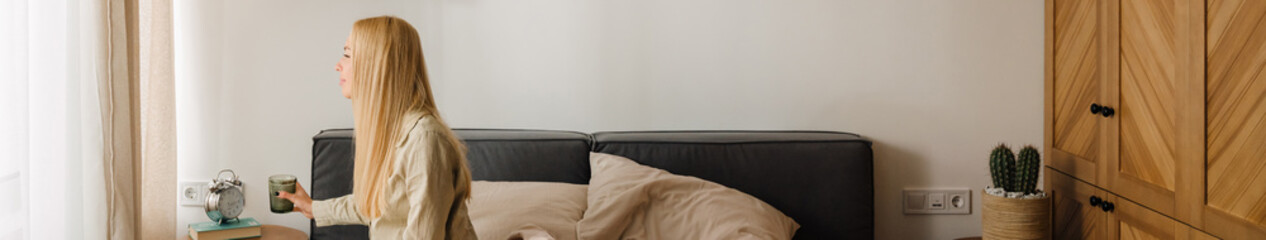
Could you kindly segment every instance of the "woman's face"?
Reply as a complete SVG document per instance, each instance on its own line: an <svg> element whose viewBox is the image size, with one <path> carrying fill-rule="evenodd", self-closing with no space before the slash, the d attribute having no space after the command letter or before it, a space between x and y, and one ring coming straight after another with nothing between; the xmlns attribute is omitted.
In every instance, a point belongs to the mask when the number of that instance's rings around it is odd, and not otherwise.
<svg viewBox="0 0 1266 240"><path fill-rule="evenodd" d="M352 38L350 33L343 48L343 53L336 66L335 70L339 72L339 84L341 88L341 92L344 97L350 99L352 91L352 86L350 85L355 84L353 63L352 59L353 53L351 52Z"/></svg>

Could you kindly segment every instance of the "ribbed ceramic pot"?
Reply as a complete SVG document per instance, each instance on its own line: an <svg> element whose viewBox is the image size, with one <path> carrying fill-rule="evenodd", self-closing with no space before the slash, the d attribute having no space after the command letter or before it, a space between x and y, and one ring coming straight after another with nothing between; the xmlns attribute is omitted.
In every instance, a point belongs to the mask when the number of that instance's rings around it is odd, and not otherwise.
<svg viewBox="0 0 1266 240"><path fill-rule="evenodd" d="M1052 226L1052 212L1050 196L1038 199L1024 199L1000 197L982 191L983 200L982 219L982 231L983 239L1012 239L1017 240L1040 239L1050 239Z"/></svg>

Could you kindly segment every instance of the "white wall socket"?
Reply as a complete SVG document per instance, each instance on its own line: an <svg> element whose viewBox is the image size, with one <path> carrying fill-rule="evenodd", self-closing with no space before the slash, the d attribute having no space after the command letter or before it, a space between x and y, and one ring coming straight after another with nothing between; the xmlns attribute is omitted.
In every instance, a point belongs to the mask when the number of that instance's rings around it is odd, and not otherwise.
<svg viewBox="0 0 1266 240"><path fill-rule="evenodd" d="M971 189L905 189L903 192L904 214L971 214Z"/></svg>
<svg viewBox="0 0 1266 240"><path fill-rule="evenodd" d="M190 181L181 181L178 186L177 195L178 203L182 206L201 207L205 202L205 200L209 193L208 182Z"/></svg>

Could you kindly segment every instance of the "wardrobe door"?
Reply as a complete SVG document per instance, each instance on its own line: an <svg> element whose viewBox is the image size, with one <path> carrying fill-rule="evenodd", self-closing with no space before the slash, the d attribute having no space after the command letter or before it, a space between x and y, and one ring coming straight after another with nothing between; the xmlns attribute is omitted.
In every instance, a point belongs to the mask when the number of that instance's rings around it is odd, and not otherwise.
<svg viewBox="0 0 1266 240"><path fill-rule="evenodd" d="M1266 75L1263 71L1266 67L1266 1L1254 0L1209 0L1207 22L1208 26L1207 45L1208 62L1207 97L1207 178L1204 229L1216 236L1228 239L1266 239L1266 157Z"/></svg>
<svg viewBox="0 0 1266 240"><path fill-rule="evenodd" d="M1111 1L1089 0L1047 0L1047 30L1046 109L1047 116L1045 126L1047 165L1092 183L1097 181L1102 163L1100 159L1104 151L1102 125L1105 121L1097 113L1102 102L1105 70L1109 64L1105 52L1111 53L1105 40L1104 28L1107 23L1102 23ZM1092 105L1096 106L1095 113L1091 112Z"/></svg>
<svg viewBox="0 0 1266 240"><path fill-rule="evenodd" d="M1195 201L1196 197L1182 198L1181 194L1203 192L1198 184L1203 174L1201 160L1203 156L1204 129L1203 38L1204 7L1203 0L1119 0L1119 74L1115 83L1108 86L1110 109L1115 109L1112 114L1102 115L1111 120L1106 126L1108 130L1107 181L1099 184L1115 193L1165 214L1182 219L1190 219L1192 214L1198 210L1196 203L1189 203L1188 208L1178 208L1179 199Z"/></svg>
<svg viewBox="0 0 1266 240"><path fill-rule="evenodd" d="M1105 213L1097 206L1104 194L1096 188L1057 171L1053 171L1047 168L1045 186L1046 191L1051 194L1053 207L1053 231L1054 239L1076 240L1081 239L1108 239ZM1093 207L1090 203L1092 198L1099 199Z"/></svg>

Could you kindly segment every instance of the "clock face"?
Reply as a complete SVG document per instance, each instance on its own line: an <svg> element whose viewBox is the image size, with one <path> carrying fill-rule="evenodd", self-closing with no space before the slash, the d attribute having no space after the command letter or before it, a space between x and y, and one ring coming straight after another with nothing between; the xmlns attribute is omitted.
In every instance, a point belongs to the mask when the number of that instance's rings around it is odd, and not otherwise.
<svg viewBox="0 0 1266 240"><path fill-rule="evenodd" d="M239 188L231 187L220 192L217 208L222 215L227 218L235 218L243 211L244 205L244 197L242 192Z"/></svg>

